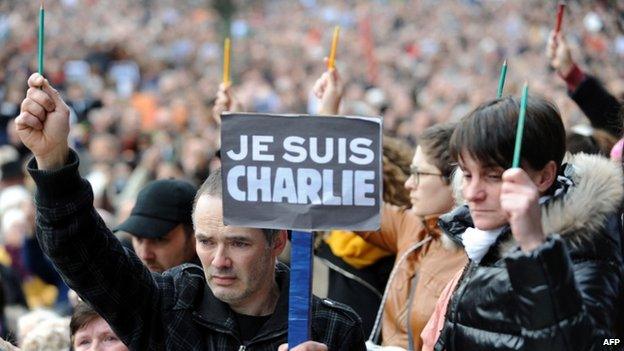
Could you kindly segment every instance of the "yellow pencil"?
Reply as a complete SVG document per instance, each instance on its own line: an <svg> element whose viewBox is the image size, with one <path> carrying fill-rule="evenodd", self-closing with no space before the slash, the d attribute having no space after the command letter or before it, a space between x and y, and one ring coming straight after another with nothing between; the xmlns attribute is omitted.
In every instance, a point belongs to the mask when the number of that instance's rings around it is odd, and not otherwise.
<svg viewBox="0 0 624 351"><path fill-rule="evenodd" d="M334 30L332 42L331 49L327 66L328 69L333 69L335 66L335 60L336 54L339 35L340 27L336 26Z"/></svg>
<svg viewBox="0 0 624 351"><path fill-rule="evenodd" d="M227 84L230 83L230 38L226 38L224 43L223 64L223 83Z"/></svg>

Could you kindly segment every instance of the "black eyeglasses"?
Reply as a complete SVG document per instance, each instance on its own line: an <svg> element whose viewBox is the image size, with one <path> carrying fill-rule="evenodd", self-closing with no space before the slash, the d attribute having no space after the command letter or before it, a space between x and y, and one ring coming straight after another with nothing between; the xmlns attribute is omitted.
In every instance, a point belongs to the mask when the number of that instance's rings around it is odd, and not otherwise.
<svg viewBox="0 0 624 351"><path fill-rule="evenodd" d="M415 185L418 185L420 181L420 176L437 176L442 177L445 181L447 177L439 173L424 172L417 170L419 169L415 166L410 166L410 172L413 177L414 175L415 181Z"/></svg>

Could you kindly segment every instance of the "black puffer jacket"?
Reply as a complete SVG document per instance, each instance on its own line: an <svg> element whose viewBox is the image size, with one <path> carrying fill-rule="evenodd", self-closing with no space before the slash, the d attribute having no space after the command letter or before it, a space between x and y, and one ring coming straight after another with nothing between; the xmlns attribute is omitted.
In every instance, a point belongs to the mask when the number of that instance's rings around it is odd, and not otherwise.
<svg viewBox="0 0 624 351"><path fill-rule="evenodd" d="M479 264L471 261L465 269L448 306L445 324L434 350L550 350L608 350L603 344L605 338L622 338L622 314L623 272L617 211L624 192L621 172L617 166L600 157L580 154L565 169L566 177L573 182L566 186L564 192L549 199L542 207L542 222L544 230L549 236L546 242L530 254L523 253L517 246L509 229L501 235ZM462 243L459 237L472 222L468 209L465 205L440 218L440 225L454 242Z"/></svg>

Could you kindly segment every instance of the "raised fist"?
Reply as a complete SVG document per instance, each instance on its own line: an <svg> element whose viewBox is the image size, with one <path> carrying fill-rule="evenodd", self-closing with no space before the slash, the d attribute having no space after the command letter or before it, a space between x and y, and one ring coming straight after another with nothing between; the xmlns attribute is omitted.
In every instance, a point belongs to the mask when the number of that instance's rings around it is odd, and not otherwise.
<svg viewBox="0 0 624 351"><path fill-rule="evenodd" d="M61 98L60 93L52 87L46 79L36 72L28 80L29 88L25 98L21 104L21 111L15 122L17 133L23 144L33 152L38 165L39 169L54 169L62 167L68 158L69 108Z"/></svg>

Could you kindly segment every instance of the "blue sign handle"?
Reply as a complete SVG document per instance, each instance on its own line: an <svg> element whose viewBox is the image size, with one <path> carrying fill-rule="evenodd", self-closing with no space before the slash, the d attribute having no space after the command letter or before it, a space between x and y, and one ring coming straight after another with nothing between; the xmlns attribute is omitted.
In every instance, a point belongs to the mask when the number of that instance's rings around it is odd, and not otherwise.
<svg viewBox="0 0 624 351"><path fill-rule="evenodd" d="M313 253L313 234L310 232L305 232L293 231L291 239L291 263L289 301L288 334L288 342L289 348L293 348L298 345L306 341L310 340L311 320L312 287Z"/></svg>

